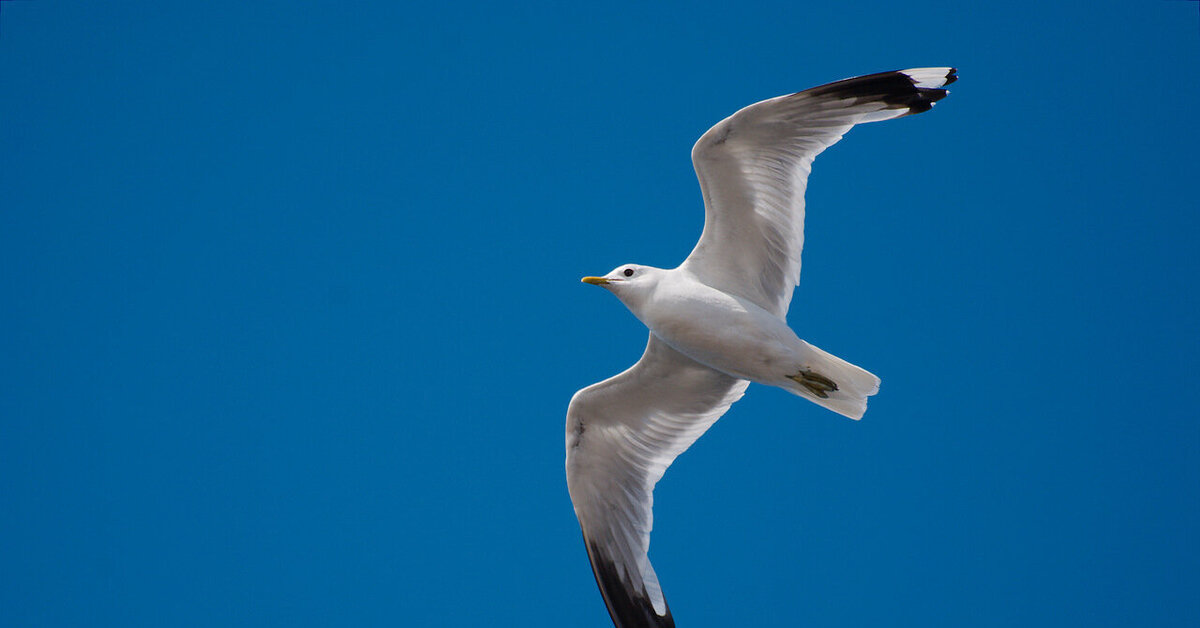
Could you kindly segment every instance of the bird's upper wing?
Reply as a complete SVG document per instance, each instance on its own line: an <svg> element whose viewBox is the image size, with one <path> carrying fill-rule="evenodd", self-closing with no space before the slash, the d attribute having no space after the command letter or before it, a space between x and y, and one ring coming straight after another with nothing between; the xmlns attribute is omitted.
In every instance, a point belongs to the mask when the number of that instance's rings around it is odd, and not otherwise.
<svg viewBox="0 0 1200 628"><path fill-rule="evenodd" d="M583 533L593 572L617 628L674 626L673 620L647 555L652 524L652 490L672 461L704 433L744 392L749 383L715 371L684 356L651 334L643 357L627 371L577 392L569 404L566 427L566 466L568 489Z"/></svg>
<svg viewBox="0 0 1200 628"><path fill-rule="evenodd" d="M948 93L941 88L957 79L954 68L943 67L887 72L848 79L749 105L714 126L698 140L691 154L701 187L706 210L705 226L699 242L682 266L712 287L747 298L783 318L800 275L804 214L804 193L813 158L839 140L852 126L925 111Z"/></svg>

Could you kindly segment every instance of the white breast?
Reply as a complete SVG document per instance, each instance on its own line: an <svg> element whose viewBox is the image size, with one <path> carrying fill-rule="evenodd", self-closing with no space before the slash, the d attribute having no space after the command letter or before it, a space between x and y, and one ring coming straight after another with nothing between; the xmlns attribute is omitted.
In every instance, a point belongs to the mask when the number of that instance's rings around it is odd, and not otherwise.
<svg viewBox="0 0 1200 628"><path fill-rule="evenodd" d="M674 271L659 284L652 297L633 311L657 336L673 348L701 363L735 377L763 382L774 382L799 368L806 346L780 319L748 300L725 293L698 282L685 272Z"/></svg>

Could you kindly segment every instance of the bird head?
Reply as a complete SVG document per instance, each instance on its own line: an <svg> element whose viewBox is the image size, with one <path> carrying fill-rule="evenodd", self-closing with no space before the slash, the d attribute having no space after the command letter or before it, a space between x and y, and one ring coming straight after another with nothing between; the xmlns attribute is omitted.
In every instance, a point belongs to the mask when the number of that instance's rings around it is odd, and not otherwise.
<svg viewBox="0 0 1200 628"><path fill-rule="evenodd" d="M634 264L623 264L601 277L590 276L581 278L582 282L603 287L614 293L617 297L630 306L643 300L656 286L664 271L657 268Z"/></svg>

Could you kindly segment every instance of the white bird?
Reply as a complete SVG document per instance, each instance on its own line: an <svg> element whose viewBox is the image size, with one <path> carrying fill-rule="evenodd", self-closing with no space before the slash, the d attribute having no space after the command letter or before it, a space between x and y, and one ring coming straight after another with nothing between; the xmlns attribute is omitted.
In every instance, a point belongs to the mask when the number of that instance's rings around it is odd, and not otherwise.
<svg viewBox="0 0 1200 628"><path fill-rule="evenodd" d="M943 88L958 78L952 67L910 69L851 78L750 105L712 127L696 143L691 153L705 203L705 225L698 244L679 267L668 270L633 264L621 265L603 277L586 277L581 281L607 288L651 331L642 359L623 373L578 391L569 402L566 425L566 470L568 487L596 580L617 628L675 626L648 554L654 487L669 465L737 401L752 381L777 386L852 419L862 418L869 397L878 391L880 378L801 340L786 324L786 313L800 273L806 183L814 157L840 139L852 126L926 111L949 93Z"/></svg>

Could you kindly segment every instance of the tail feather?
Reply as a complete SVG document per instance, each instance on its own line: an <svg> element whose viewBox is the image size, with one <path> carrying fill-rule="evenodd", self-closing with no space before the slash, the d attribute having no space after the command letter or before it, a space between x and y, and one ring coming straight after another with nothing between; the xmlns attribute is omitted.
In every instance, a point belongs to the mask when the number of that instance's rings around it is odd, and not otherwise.
<svg viewBox="0 0 1200 628"><path fill-rule="evenodd" d="M824 393L824 397L816 395L808 388L796 382L789 383L785 388L790 392L806 398L823 407L855 420L861 419L866 410L868 397L874 395L879 391L880 379L873 374L814 346L807 345L812 350L805 367L813 373L831 381L836 385L836 389Z"/></svg>

